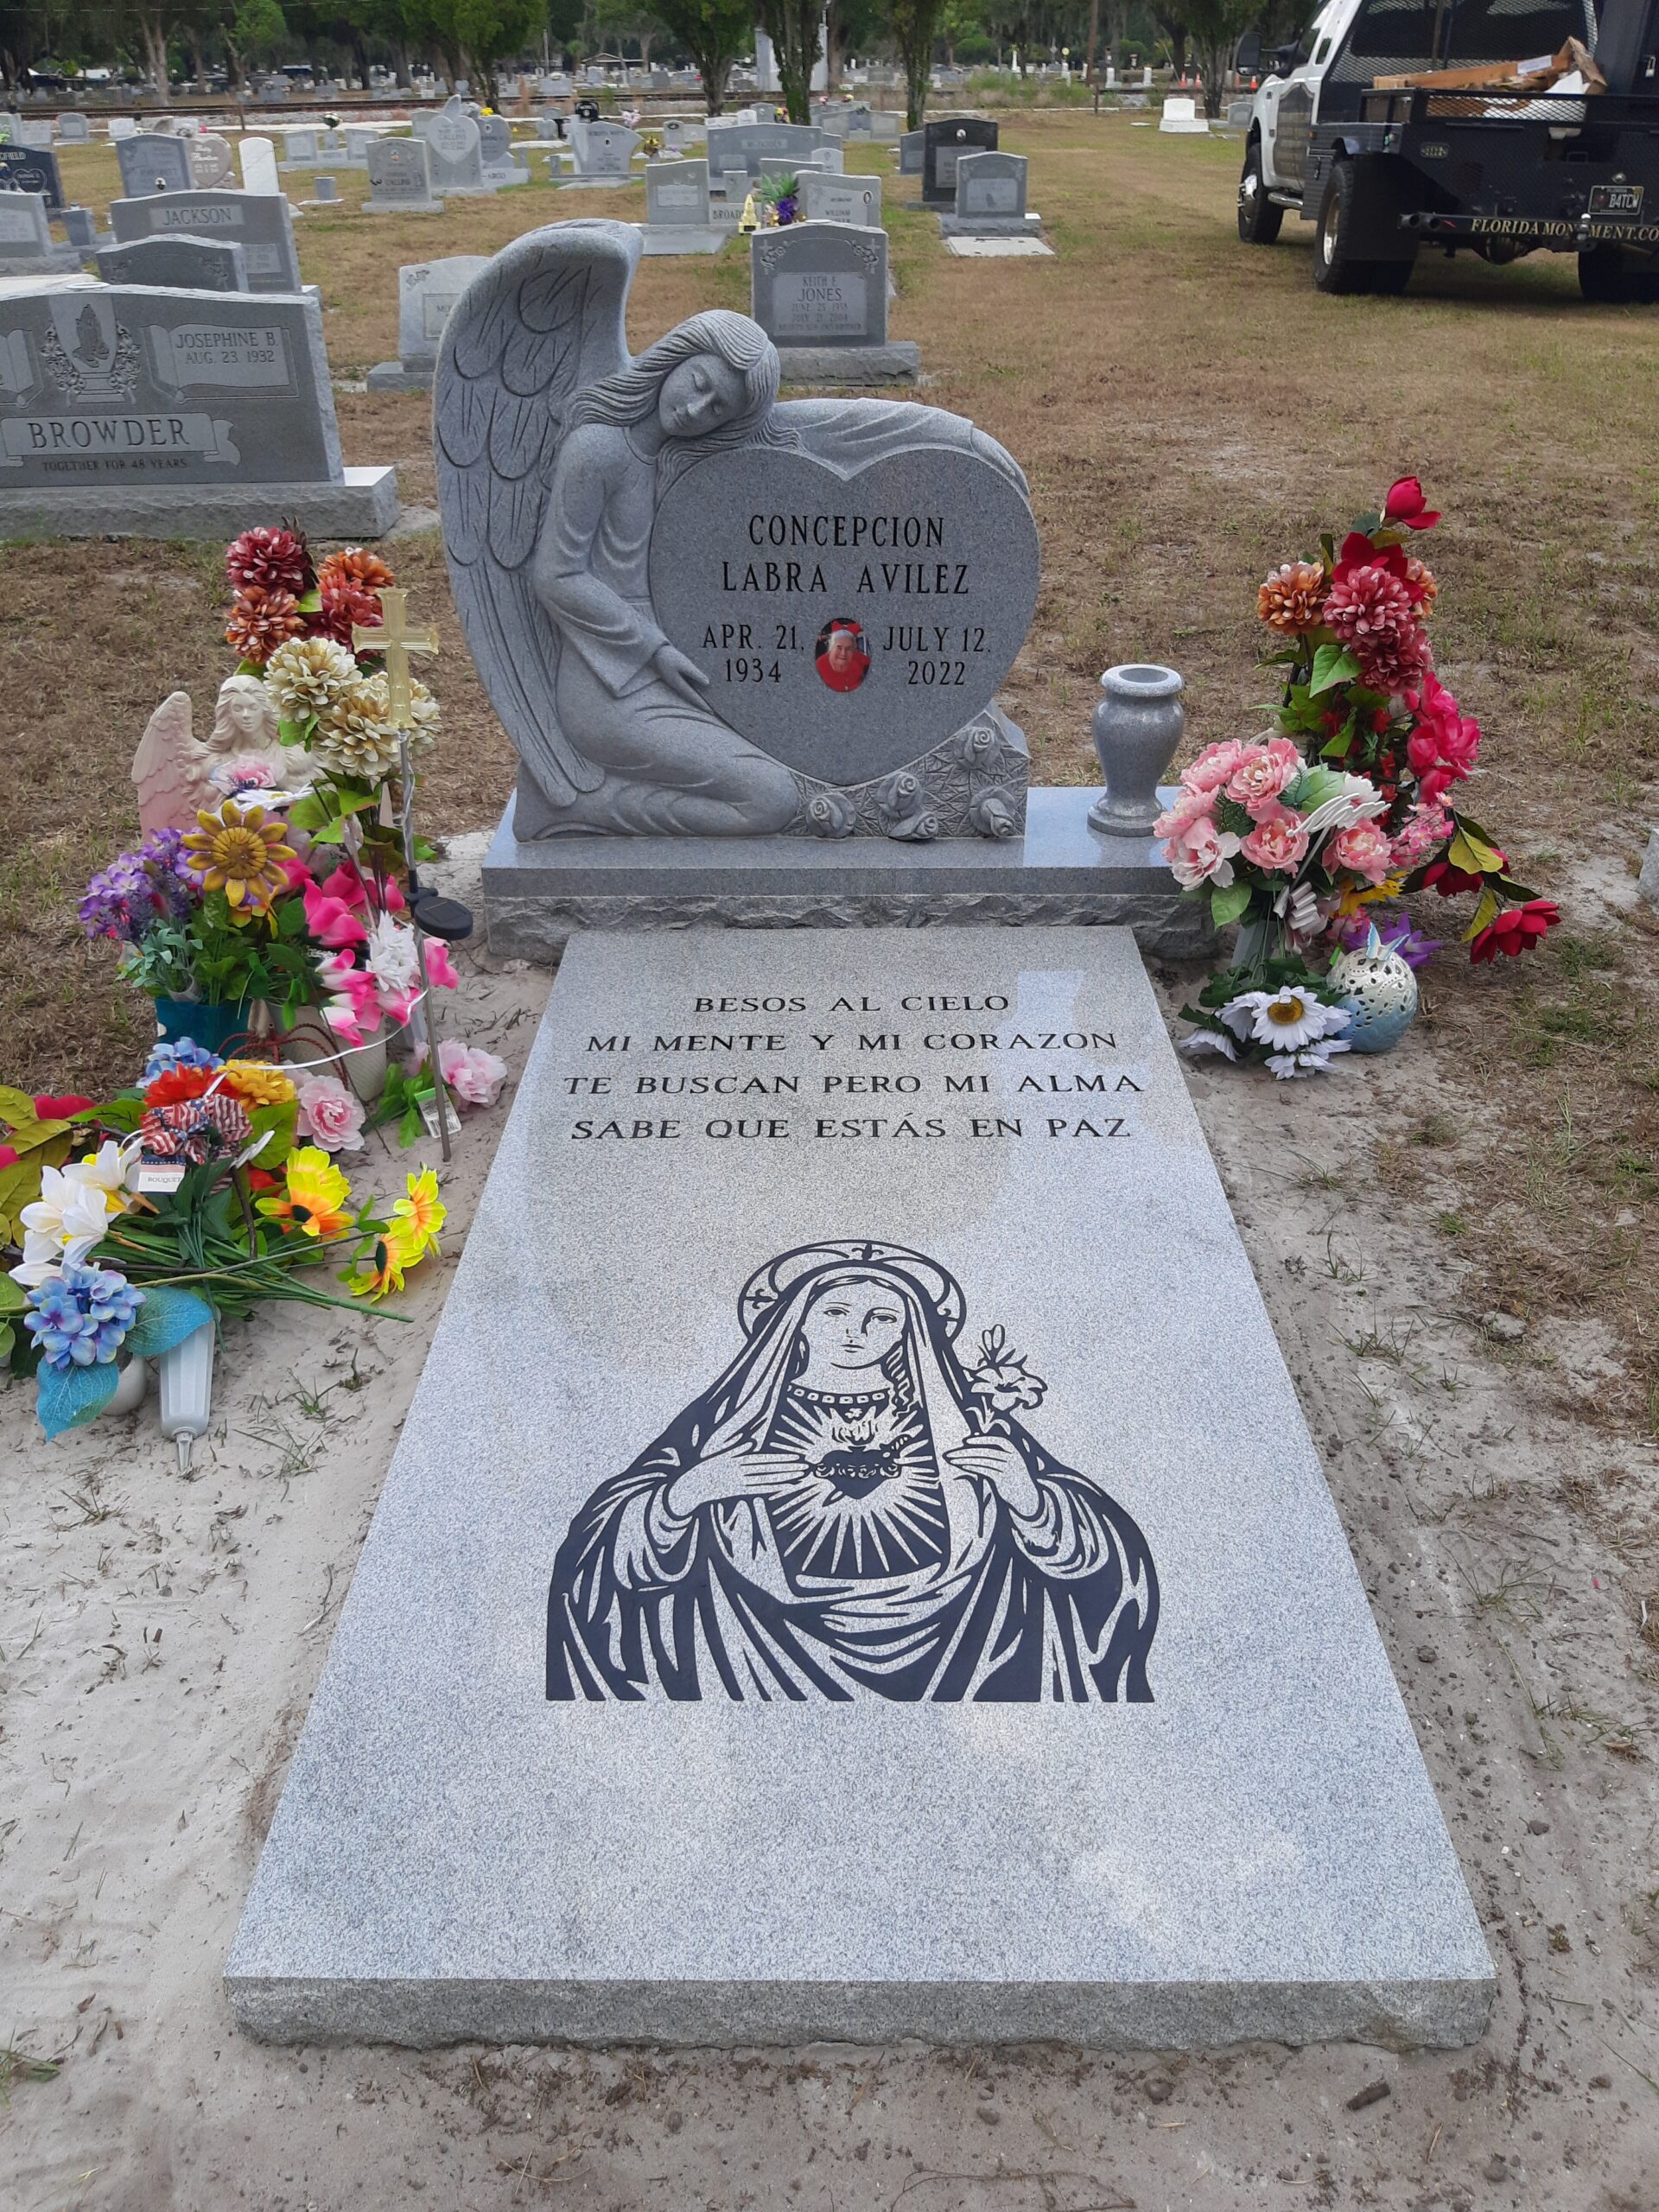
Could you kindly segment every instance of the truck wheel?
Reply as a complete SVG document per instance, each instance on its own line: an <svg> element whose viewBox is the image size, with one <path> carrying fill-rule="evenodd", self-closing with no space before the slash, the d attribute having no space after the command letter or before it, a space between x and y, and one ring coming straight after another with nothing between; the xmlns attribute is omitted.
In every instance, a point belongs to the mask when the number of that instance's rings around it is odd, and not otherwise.
<svg viewBox="0 0 1659 2212"><path fill-rule="evenodd" d="M1614 245L1602 245L1579 252L1578 264L1581 294L1586 301L1598 303L1651 303L1659 300L1659 275L1653 257L1630 255Z"/></svg>
<svg viewBox="0 0 1659 2212"><path fill-rule="evenodd" d="M1375 263L1372 266L1372 290L1381 296L1398 296L1405 291L1414 269L1415 250L1408 258Z"/></svg>
<svg viewBox="0 0 1659 2212"><path fill-rule="evenodd" d="M1243 243L1268 245L1278 240L1285 211L1269 199L1262 175L1260 142L1252 142L1247 152L1237 194L1237 223L1239 238Z"/></svg>
<svg viewBox="0 0 1659 2212"><path fill-rule="evenodd" d="M1355 232L1360 184L1352 162L1338 161L1332 171L1318 219L1313 249L1313 279L1318 289L1330 294L1352 294L1374 289L1378 271L1371 260L1355 257L1348 245Z"/></svg>

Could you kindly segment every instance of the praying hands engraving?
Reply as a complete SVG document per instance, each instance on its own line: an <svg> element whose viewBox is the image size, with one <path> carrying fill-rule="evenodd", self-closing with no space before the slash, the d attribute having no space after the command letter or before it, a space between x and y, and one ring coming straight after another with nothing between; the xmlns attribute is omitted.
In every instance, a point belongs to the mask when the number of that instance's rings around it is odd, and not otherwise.
<svg viewBox="0 0 1659 2212"><path fill-rule="evenodd" d="M955 1347L966 1313L961 1288L937 1262L893 1244L836 1242L791 1250L756 1272L740 1301L746 1344L731 1363L623 1473L601 1484L575 1516L555 1564L549 1602L546 1691L550 1700L847 1700L869 1694L901 1701L1151 1701L1147 1663L1158 1619L1158 1580L1143 1533L1098 1482L1053 1459L1015 1415L1039 1406L1046 1387L995 1328L982 1335L977 1363L964 1366Z"/></svg>

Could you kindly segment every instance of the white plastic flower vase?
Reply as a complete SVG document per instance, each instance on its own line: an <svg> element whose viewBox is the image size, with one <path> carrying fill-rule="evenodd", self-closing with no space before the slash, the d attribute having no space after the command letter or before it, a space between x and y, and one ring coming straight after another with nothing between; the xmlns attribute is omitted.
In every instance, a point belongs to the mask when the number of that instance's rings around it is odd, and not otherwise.
<svg viewBox="0 0 1659 2212"><path fill-rule="evenodd" d="M1414 971L1399 953L1384 948L1374 925L1363 947L1339 955L1332 963L1327 980L1354 1015L1348 1039L1352 1052L1375 1054L1392 1050L1416 1016L1420 992Z"/></svg>
<svg viewBox="0 0 1659 2212"><path fill-rule="evenodd" d="M212 1320L203 1323L174 1347L157 1357L160 1427L164 1438L178 1440L181 1469L188 1469L193 1439L206 1433L211 1419L213 1373L216 1332Z"/></svg>
<svg viewBox="0 0 1659 2212"><path fill-rule="evenodd" d="M105 1414L127 1414L136 1410L143 1400L148 1384L148 1368L145 1359L132 1357L121 1364L115 1392L103 1409Z"/></svg>
<svg viewBox="0 0 1659 2212"><path fill-rule="evenodd" d="M291 1016L284 1012L278 1014L283 1059L293 1069L298 1083L321 1074L338 1077L365 1107L373 1105L384 1093L387 1077L387 1029L385 1024L365 1034L363 1046L349 1050L324 1020L319 1009L309 1007Z"/></svg>

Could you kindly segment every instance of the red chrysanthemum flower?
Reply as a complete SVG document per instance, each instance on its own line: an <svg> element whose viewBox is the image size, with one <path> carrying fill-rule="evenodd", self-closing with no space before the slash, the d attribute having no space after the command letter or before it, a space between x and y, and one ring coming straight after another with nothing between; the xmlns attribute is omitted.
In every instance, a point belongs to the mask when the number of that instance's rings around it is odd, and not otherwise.
<svg viewBox="0 0 1659 2212"><path fill-rule="evenodd" d="M231 584L239 589L253 585L265 591L281 590L299 597L309 589L313 582L311 560L303 538L290 530L253 528L240 534L227 549L226 568Z"/></svg>
<svg viewBox="0 0 1659 2212"><path fill-rule="evenodd" d="M314 633L327 636L352 651L353 626L377 627L383 624L383 608L377 594L347 581L336 579L324 582L321 588L321 608L313 619Z"/></svg>
<svg viewBox="0 0 1659 2212"><path fill-rule="evenodd" d="M262 667L280 645L291 638L306 634L307 619L298 612L296 601L289 590L250 586L239 591L226 622L226 639L242 658Z"/></svg>
<svg viewBox="0 0 1659 2212"><path fill-rule="evenodd" d="M395 584L394 571L376 554L360 547L346 548L327 556L317 569L318 588L326 590L331 582L346 583L375 594Z"/></svg>
<svg viewBox="0 0 1659 2212"><path fill-rule="evenodd" d="M1473 963L1491 962L1500 950L1514 957L1540 941L1560 919L1559 908L1552 900L1536 899L1505 910L1485 929L1479 932L1471 944L1471 958Z"/></svg>
<svg viewBox="0 0 1659 2212"><path fill-rule="evenodd" d="M181 1067L162 1072L146 1088L144 1094L145 1106L158 1109L188 1102L202 1096L214 1080L216 1070Z"/></svg>
<svg viewBox="0 0 1659 2212"><path fill-rule="evenodd" d="M1408 584L1382 566L1366 566L1337 576L1324 604L1324 620L1328 627L1357 657L1366 681L1378 690L1397 691L1421 679L1427 658L1427 643Z"/></svg>

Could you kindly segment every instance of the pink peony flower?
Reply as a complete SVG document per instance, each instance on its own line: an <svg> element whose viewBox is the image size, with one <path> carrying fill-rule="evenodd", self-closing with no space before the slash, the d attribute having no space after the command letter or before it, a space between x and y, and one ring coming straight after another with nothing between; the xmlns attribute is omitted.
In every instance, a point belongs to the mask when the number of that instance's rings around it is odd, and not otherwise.
<svg viewBox="0 0 1659 2212"><path fill-rule="evenodd" d="M1380 690L1394 691L1421 681L1428 654L1427 642L1408 585L1382 565L1360 567L1334 581L1324 609L1325 621L1337 638L1355 653L1367 682Z"/></svg>
<svg viewBox="0 0 1659 2212"><path fill-rule="evenodd" d="M358 1147L365 1120L365 1107L342 1081L332 1076L316 1075L299 1084L298 1092L298 1135L329 1153Z"/></svg>
<svg viewBox="0 0 1659 2212"><path fill-rule="evenodd" d="M1160 838L1168 838L1186 823L1212 813L1216 794L1212 791L1198 791L1184 786L1179 790L1173 804L1154 824L1153 835Z"/></svg>
<svg viewBox="0 0 1659 2212"><path fill-rule="evenodd" d="M1249 750L1249 745L1243 740L1228 740L1207 747L1180 776L1181 786L1192 791L1208 794L1218 793Z"/></svg>
<svg viewBox="0 0 1659 2212"><path fill-rule="evenodd" d="M459 1102L467 1106L489 1107L496 1102L507 1072L505 1061L483 1048L469 1046L457 1039L444 1039L438 1046L439 1068L444 1082Z"/></svg>
<svg viewBox="0 0 1659 2212"><path fill-rule="evenodd" d="M1240 850L1237 836L1219 831L1208 814L1181 825L1165 844L1165 854L1176 880L1183 888L1192 888L1210 881L1225 889L1233 880L1232 856Z"/></svg>
<svg viewBox="0 0 1659 2212"><path fill-rule="evenodd" d="M1282 736L1275 736L1261 746L1250 747L1224 786L1226 796L1246 808L1255 821L1259 821L1276 806L1281 793L1301 772L1304 763L1294 742Z"/></svg>
<svg viewBox="0 0 1659 2212"><path fill-rule="evenodd" d="M1371 886L1381 884L1393 870L1394 849L1389 836L1373 821L1363 821L1342 830L1331 841L1325 855L1327 864L1335 864L1360 876Z"/></svg>
<svg viewBox="0 0 1659 2212"><path fill-rule="evenodd" d="M1255 828L1244 837L1240 849L1243 859L1269 872L1294 874L1306 855L1308 840L1300 816L1293 810L1274 804L1271 810L1257 817Z"/></svg>
<svg viewBox="0 0 1659 2212"><path fill-rule="evenodd" d="M1187 791L1208 793L1217 791L1229 781L1250 748L1240 741L1230 741L1210 747L1182 773L1181 783Z"/></svg>

